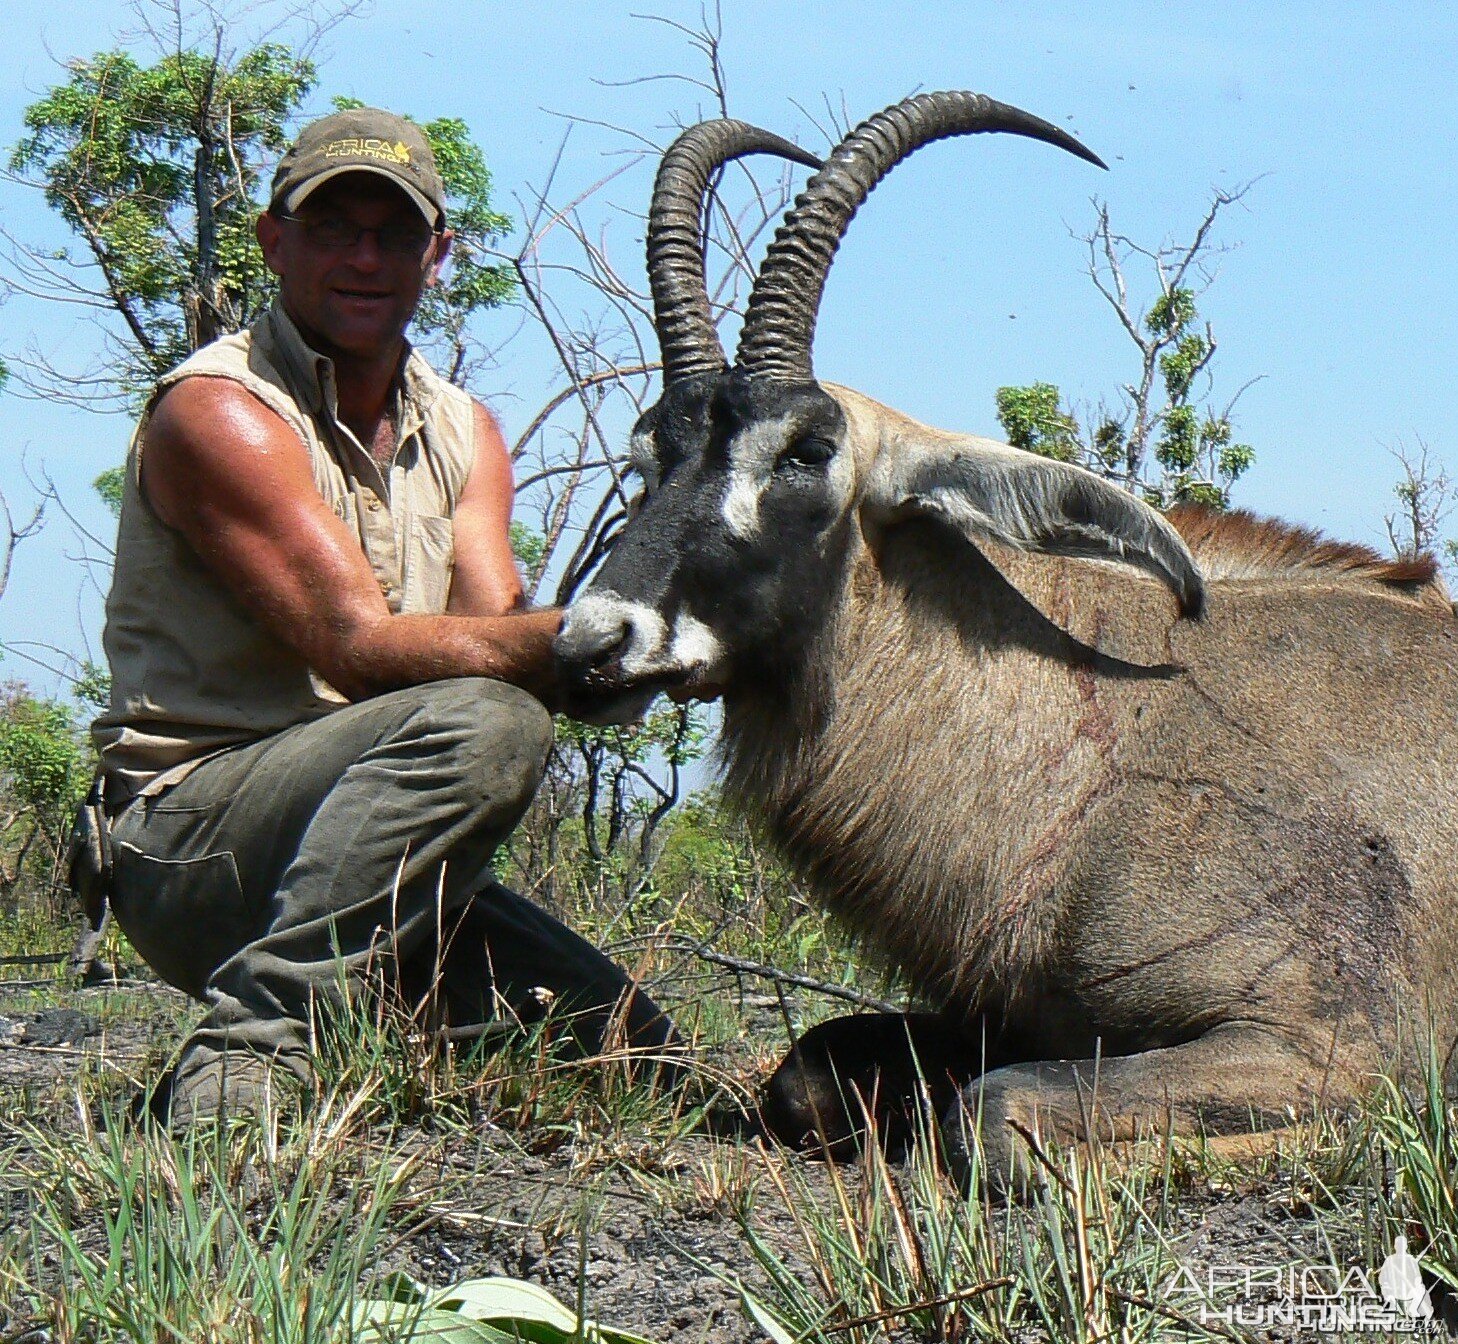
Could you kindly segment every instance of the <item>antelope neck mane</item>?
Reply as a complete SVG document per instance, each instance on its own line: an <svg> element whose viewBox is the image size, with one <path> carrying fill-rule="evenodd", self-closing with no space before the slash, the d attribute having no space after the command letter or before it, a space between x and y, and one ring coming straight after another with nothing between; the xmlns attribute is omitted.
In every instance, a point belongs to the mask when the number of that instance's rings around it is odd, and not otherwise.
<svg viewBox="0 0 1458 1344"><path fill-rule="evenodd" d="M1314 529L1256 515L1244 510L1220 512L1198 505L1177 505L1166 516L1189 545L1207 579L1300 578L1318 574L1374 582L1413 595L1439 580L1436 559L1426 553L1405 559L1387 559L1366 545L1330 540Z"/></svg>

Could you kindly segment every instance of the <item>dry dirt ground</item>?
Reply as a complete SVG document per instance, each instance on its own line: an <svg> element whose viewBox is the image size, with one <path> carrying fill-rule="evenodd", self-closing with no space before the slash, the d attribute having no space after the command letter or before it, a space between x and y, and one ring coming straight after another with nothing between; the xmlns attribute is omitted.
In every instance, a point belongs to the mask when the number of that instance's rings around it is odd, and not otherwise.
<svg viewBox="0 0 1458 1344"><path fill-rule="evenodd" d="M766 1338L746 1317L732 1280L765 1293L766 1281L713 1173L735 1170L727 1141L691 1135L647 1165L596 1152L591 1136L540 1141L497 1127L487 1116L475 1130L418 1136L433 1153L422 1174L429 1206L424 1224L386 1251L387 1264L436 1287L477 1276L501 1274L533 1280L573 1304L584 1285L589 1315L658 1340L729 1344ZM162 1055L189 1010L181 997L143 979L108 989L53 992L44 1008L33 995L0 993L0 1117L19 1114L30 1099L50 1098L50 1112L64 1117L67 1085L81 1069L115 1075L118 1096ZM1205 1265L1359 1262L1356 1243L1333 1244L1331 1221L1303 1201L1299 1191L1269 1173L1246 1180L1212 1182L1183 1196L1169 1229L1180 1259L1198 1271ZM804 1250L784 1203L762 1184L753 1214L758 1232L795 1264L804 1265ZM24 1192L0 1190L0 1222L22 1215ZM827 1188L823 1167L808 1161L798 1170L812 1188ZM1313 1339L1302 1332L1263 1331L1251 1338ZM762 1007L755 1031L775 1032L774 1015Z"/></svg>

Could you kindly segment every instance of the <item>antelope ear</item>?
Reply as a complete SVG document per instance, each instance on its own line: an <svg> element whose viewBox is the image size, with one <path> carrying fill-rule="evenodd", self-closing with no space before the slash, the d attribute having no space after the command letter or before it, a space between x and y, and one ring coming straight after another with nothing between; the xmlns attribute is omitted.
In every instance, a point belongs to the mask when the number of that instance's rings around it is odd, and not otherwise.
<svg viewBox="0 0 1458 1344"><path fill-rule="evenodd" d="M869 477L862 507L862 517L871 533L911 517L934 517L962 534L974 545L987 538L1021 550L1120 561L1158 577L1175 595L1182 615L1196 619L1203 613L1205 592L1199 569L1181 537L1157 511L1087 470L986 439L933 432L924 437L899 432L883 443Z"/></svg>

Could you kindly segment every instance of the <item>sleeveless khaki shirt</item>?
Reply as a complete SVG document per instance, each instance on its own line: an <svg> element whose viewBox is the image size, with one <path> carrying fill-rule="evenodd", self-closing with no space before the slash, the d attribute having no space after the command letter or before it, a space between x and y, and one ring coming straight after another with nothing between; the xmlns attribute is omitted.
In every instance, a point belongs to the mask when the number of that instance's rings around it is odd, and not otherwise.
<svg viewBox="0 0 1458 1344"><path fill-rule="evenodd" d="M93 737L106 771L109 800L160 791L212 753L329 713L347 701L285 645L264 630L198 558L190 546L154 513L139 488L142 445L152 408L164 391L188 376L221 377L238 383L292 426L308 451L316 487L327 506L356 534L392 612L439 613L446 609L453 566L453 514L476 454L472 398L437 375L419 354L407 349L395 395L397 452L384 471L338 418L333 362L309 348L278 303L248 331L227 336L201 349L158 383L138 426L128 454L112 589L108 598L104 645L112 676L111 706L93 725Z"/></svg>

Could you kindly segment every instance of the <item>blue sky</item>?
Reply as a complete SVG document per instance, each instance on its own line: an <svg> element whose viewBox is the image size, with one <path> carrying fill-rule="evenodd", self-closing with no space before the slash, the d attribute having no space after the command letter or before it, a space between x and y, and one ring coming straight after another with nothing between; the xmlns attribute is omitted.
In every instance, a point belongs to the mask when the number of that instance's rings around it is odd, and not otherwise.
<svg viewBox="0 0 1458 1344"><path fill-rule="evenodd" d="M1454 172L1458 11L1444 4L930 3L725 3L723 52L733 113L824 148L813 121L829 103L856 120L917 89L971 87L1025 107L1075 131L1112 165L1105 175L1035 143L976 140L932 146L896 171L855 220L830 279L817 336L816 370L942 426L996 433L992 392L1001 384L1053 380L1075 401L1097 401L1132 371L1125 342L1082 270L1082 251L1068 231L1090 227L1092 194L1108 199L1116 225L1147 242L1190 229L1215 187L1261 179L1223 226L1231 250L1203 307L1220 341L1216 394L1259 377L1238 405L1237 428L1258 454L1236 502L1379 545L1396 470L1385 447L1422 438L1458 468L1450 385L1458 348L1449 229L1458 212ZM645 9L693 25L700 6L680 0L506 5L458 0L383 0L325 40L316 106L343 92L420 117L462 115L486 150L503 209L544 178L570 113L662 139L703 110L689 85L640 76L700 69L696 55L669 26L631 17ZM26 499L24 468L49 470L83 523L103 533L112 525L86 484L125 451L126 420L38 404L0 393L0 484L15 505ZM10 0L0 12L0 145L16 142L24 106L62 76L56 61L107 47L136 21L116 0ZM71 531L59 520L21 551L0 611L0 640L34 639L77 649L99 629L99 594L83 587ZM70 314L13 299L0 310L0 353L34 343L61 357L84 352L95 337ZM640 276L638 221L652 171L645 161L615 182L597 221L620 263ZM507 346L487 394L511 432L525 424L551 380L540 359ZM562 163L559 198L619 165L619 135L586 126L573 131ZM5 225L34 242L61 242L60 229L31 195L0 183ZM29 675L13 655L0 672ZM503 338L518 319L500 314Z"/></svg>

